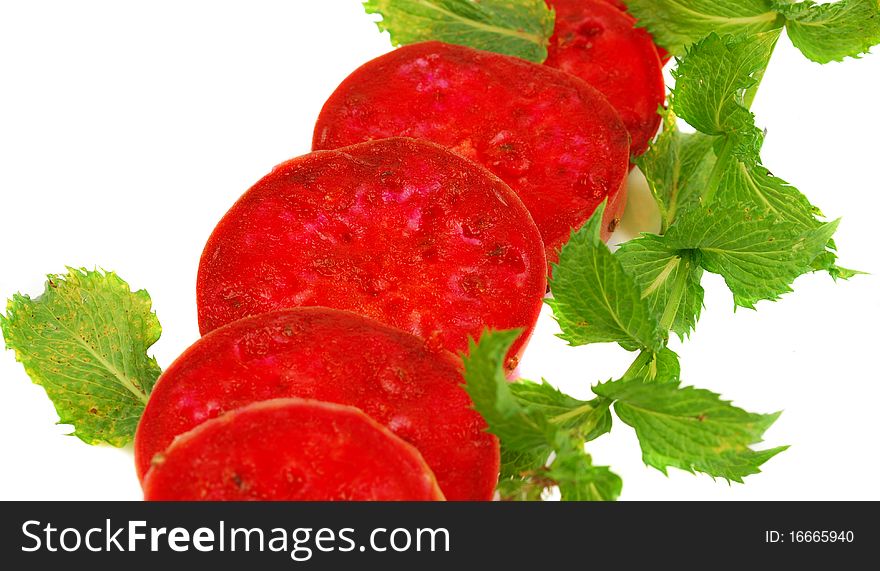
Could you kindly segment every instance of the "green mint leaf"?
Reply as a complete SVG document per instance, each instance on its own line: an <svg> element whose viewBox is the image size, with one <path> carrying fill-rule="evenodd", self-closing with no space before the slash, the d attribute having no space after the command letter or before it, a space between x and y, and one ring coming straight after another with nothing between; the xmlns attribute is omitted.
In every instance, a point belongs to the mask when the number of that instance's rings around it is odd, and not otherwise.
<svg viewBox="0 0 880 571"><path fill-rule="evenodd" d="M736 306L751 308L759 300L776 300L783 294L791 291L790 285L795 278L812 270L812 262L823 252L837 226L837 221L825 224L806 232L797 224L779 219L769 213L754 210L751 206L742 206L692 210L683 214L664 237L671 248L699 250L700 263L705 270L722 276L733 294Z"/></svg>
<svg viewBox="0 0 880 571"><path fill-rule="evenodd" d="M687 50L687 54L673 72L676 82L672 95L672 105L678 116L703 133L713 135L731 135L736 137L738 146L759 148L763 135L755 126L754 115L748 110L749 104L745 99L747 90L756 86L760 81L779 36L779 29L752 35L720 36L713 32Z"/></svg>
<svg viewBox="0 0 880 571"><path fill-rule="evenodd" d="M526 380L520 380L508 385L516 401L523 407L541 411L543 415L549 419L589 405L586 401L576 399L562 392L545 381L538 383Z"/></svg>
<svg viewBox="0 0 880 571"><path fill-rule="evenodd" d="M673 223L677 212L698 204L707 205L716 200L725 204L750 203L773 212L781 218L798 223L805 229L817 228L821 223L815 218L819 211L796 189L761 166L760 153L764 134L755 126L753 114L748 110L747 93L755 88L766 67L778 37L778 30L751 36L720 36L711 34L690 48L675 72L677 84L672 96L674 111L701 133L686 135L679 132L671 109L667 112L663 132L642 163L649 184L664 212L664 231Z"/></svg>
<svg viewBox="0 0 880 571"><path fill-rule="evenodd" d="M514 396L520 405L532 411L539 411L549 423L555 425L571 434L575 434L584 441L590 441L610 431L612 421L608 402L603 399L594 399L588 402L576 399L560 391L545 381L541 383L521 380L509 385Z"/></svg>
<svg viewBox="0 0 880 571"><path fill-rule="evenodd" d="M673 222L679 209L687 209L699 204L700 197L708 182L710 174L715 164L715 156L712 149L718 138L702 133L683 133L678 129L676 117L670 108L664 113L663 130L648 151L637 159L637 163L645 176L649 187L661 213L661 233L664 233Z"/></svg>
<svg viewBox="0 0 880 571"><path fill-rule="evenodd" d="M562 501L616 501L620 494L622 489L622 480L607 467L593 466L591 456L584 452L582 443L568 439L563 439L556 448L556 456L546 474L559 488Z"/></svg>
<svg viewBox="0 0 880 571"><path fill-rule="evenodd" d="M662 231L666 232L674 222L678 212L695 208L702 204L701 195L708 187L710 177L717 182L712 199L723 204L751 204L770 211L780 218L800 224L805 230L817 227L823 223L816 218L821 212L797 189L782 179L771 174L760 162L759 149L740 149L736 154L731 146L720 163L714 150L718 146L723 152L726 140L724 136L713 136L698 132L690 134L681 133L675 123L675 116L668 112L664 129L651 149L639 159L639 163L663 215ZM832 253L831 262L835 259Z"/></svg>
<svg viewBox="0 0 880 571"><path fill-rule="evenodd" d="M600 227L605 205L600 205L582 228L572 233L571 239L561 250L558 263L553 267L551 283L553 298L548 300L562 331L559 336L573 346L604 342L616 342L630 350L642 348L658 351L664 346L664 336L658 321L649 304L642 299L640 288L600 238Z"/></svg>
<svg viewBox="0 0 880 571"><path fill-rule="evenodd" d="M547 58L547 46L554 30L555 14L542 0L368 0L363 4L367 13L381 15L382 19L376 22L380 30L389 32L392 43L396 46L431 40L436 40L518 57L541 64Z"/></svg>
<svg viewBox="0 0 880 571"><path fill-rule="evenodd" d="M785 16L787 33L793 44L808 58L819 63L827 63L833 61L841 61L846 57L858 58L880 42L880 2L876 0L843 0L828 4L817 4L811 1L792 3L784 1L774 1L774 8Z"/></svg>
<svg viewBox="0 0 880 571"><path fill-rule="evenodd" d="M678 198L673 214L694 209L696 204L707 207L717 203L724 206L749 205L756 211L769 211L776 219L798 226L802 232L820 231L824 223L816 217L822 214L795 188L782 179L772 175L761 163L760 154L764 134L755 127L753 114L748 110L749 99L765 69L778 36L778 30L749 36L719 36L711 34L690 48L676 72L677 85L673 93L673 109L701 132L688 138L676 132L672 112L668 112L665 130L659 142L669 141L665 146L657 146L655 155L648 157L646 175L662 209L671 195ZM834 275L847 275L834 265L836 257L829 243L810 269L823 269ZM675 222L666 207L666 231ZM691 154L683 157L681 149L696 137L696 141L686 148ZM679 194L672 195L668 188Z"/></svg>
<svg viewBox="0 0 880 571"><path fill-rule="evenodd" d="M562 501L615 501L620 495L622 488L622 480L607 467L593 465L591 456L584 452L582 443L563 434L558 437L555 447L556 452L553 462L547 467L542 467L525 474L518 478L502 478L499 482L498 491L503 501L533 501L540 500L547 488L558 487Z"/></svg>
<svg viewBox="0 0 880 571"><path fill-rule="evenodd" d="M145 290L131 292L127 283L113 273L69 268L66 275L50 275L43 294L35 299L17 293L8 302L6 316L0 316L0 322L7 348L13 350L33 382L43 387L54 404L62 424L74 426L74 435L89 444L105 443L121 447L131 440L152 387L161 371L155 359L147 355L147 351L160 337L161 327L151 308L151 299Z"/></svg>
<svg viewBox="0 0 880 571"><path fill-rule="evenodd" d="M715 196L718 201L727 204L743 203L752 204L760 208L765 208L779 218L795 224L804 230L816 228L822 224L815 216L822 214L800 191L782 179L773 175L759 163L759 158L756 154L751 157L727 155L724 163L718 166L720 174L718 187Z"/></svg>
<svg viewBox="0 0 880 571"><path fill-rule="evenodd" d="M482 415L489 427L489 431L498 436L505 454L503 462L505 476L540 467L552 451L551 442L555 433L555 427L551 425L540 411L524 407L515 396L505 375L504 364L506 354L513 342L520 334L519 330L501 331L486 330L481 337L479 343L470 340L468 353L463 356L465 387L473 402L475 409Z"/></svg>
<svg viewBox="0 0 880 571"><path fill-rule="evenodd" d="M555 485L555 482L550 479L546 475L546 469L541 469L531 473L525 473L520 477L506 477L502 476L496 489L499 494L501 501L540 501L546 489ZM502 466L504 460L502 456Z"/></svg>
<svg viewBox="0 0 880 571"><path fill-rule="evenodd" d="M694 252L690 250L677 250L669 246L665 237L646 234L622 244L615 254L628 274L634 279L641 291L641 297L648 303L655 314L660 316L660 324L662 328L673 331L682 338L688 335L695 327L703 306L704 291L700 284L703 272Z"/></svg>
<svg viewBox="0 0 880 571"><path fill-rule="evenodd" d="M626 0L627 9L639 20L639 25L647 28L657 43L675 56L683 56L686 47L702 39L711 32L722 34L749 34L781 28L785 19L777 13L770 0Z"/></svg>
<svg viewBox="0 0 880 571"><path fill-rule="evenodd" d="M595 437L610 429L609 400L600 398L590 402L580 401L562 393L545 382L539 384L525 381L510 384L505 376L504 363L509 348L519 335L519 331L492 331L486 330L477 344L471 339L467 353L462 355L464 368L465 388L474 404L489 426L489 431L497 435L501 441L502 466L498 490L504 500L537 500L550 487L559 486L564 499L593 499L614 500L620 492L620 480L605 468L595 467L583 450L584 440ZM552 453L556 454L550 468L546 464Z"/></svg>
<svg viewBox="0 0 880 571"><path fill-rule="evenodd" d="M596 394L615 401L614 408L619 419L634 428L640 443L645 463L665 473L669 466L692 472L698 472L740 483L745 476L760 472L759 466L788 447L780 447L758 451L751 449L752 445L761 442L763 434L781 413L765 415L750 413L738 408L711 392L690 387L683 388L677 383L641 383L621 380L598 385L593 389Z"/></svg>
<svg viewBox="0 0 880 571"><path fill-rule="evenodd" d="M669 348L665 348L658 353L647 351L642 351L624 375L621 380L632 380L640 382L676 383L680 381L680 374L681 370L678 355Z"/></svg>
<svg viewBox="0 0 880 571"><path fill-rule="evenodd" d="M552 450L550 447L541 446L530 450L519 450L515 451L502 446L501 451L501 466L499 478L499 482L510 480L522 481L531 478L535 474L541 471L546 464ZM508 486L512 490L517 486ZM511 490L510 495L515 495Z"/></svg>
<svg viewBox="0 0 880 571"><path fill-rule="evenodd" d="M597 398L587 402L591 406L591 410L581 413L575 425L575 419L571 419L572 428L577 428L577 435L587 443L611 431L612 427L612 416L610 410L611 403L608 399ZM570 422L563 421L558 417L552 419L566 427Z"/></svg>
<svg viewBox="0 0 880 571"><path fill-rule="evenodd" d="M710 152L705 141L698 150L707 155L700 157L700 182L703 186L702 204L707 205L715 199L727 204L748 203L770 210L782 218L799 223L805 229L815 228L820 224L815 217L819 213L802 194L783 180L773 176L761 165L760 154L764 134L755 126L753 114L749 111L745 93L756 87L766 68L778 37L778 30L751 36L720 36L711 34L690 49L675 73L677 84L672 96L674 109L684 120L703 133L716 136ZM684 169L691 165L673 161ZM711 168L708 178L704 173Z"/></svg>

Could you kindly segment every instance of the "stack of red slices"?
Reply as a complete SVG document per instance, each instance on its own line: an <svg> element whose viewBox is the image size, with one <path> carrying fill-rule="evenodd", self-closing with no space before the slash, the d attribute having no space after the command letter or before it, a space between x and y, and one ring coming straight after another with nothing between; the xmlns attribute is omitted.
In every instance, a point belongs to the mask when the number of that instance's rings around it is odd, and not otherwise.
<svg viewBox="0 0 880 571"><path fill-rule="evenodd" d="M579 228L602 201L607 201L605 229L609 235L622 214L631 153L642 153L657 130L663 93L660 58L649 36L625 13L599 0L553 0L558 22L546 65L439 42L410 45L369 62L351 74L324 105L314 132L314 152L279 165L237 200L210 236L200 261L197 294L201 338L158 379L136 433L136 465L148 500L491 500L499 473L499 446L464 391L460 355L486 328L523 330L508 356L508 369L514 370L539 316L549 268L573 229Z"/></svg>

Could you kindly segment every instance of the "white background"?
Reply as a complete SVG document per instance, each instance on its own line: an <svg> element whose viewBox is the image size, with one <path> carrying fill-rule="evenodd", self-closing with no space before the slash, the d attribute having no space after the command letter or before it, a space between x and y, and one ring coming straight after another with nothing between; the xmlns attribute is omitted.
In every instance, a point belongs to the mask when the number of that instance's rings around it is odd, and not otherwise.
<svg viewBox="0 0 880 571"><path fill-rule="evenodd" d="M0 17L0 299L19 291L35 296L41 292L45 274L63 272L66 265L114 269L135 288L148 288L165 331L153 352L164 367L198 336L194 285L200 252L215 223L243 191L280 161L309 151L313 124L324 100L352 69L391 48L355 1L83 0L4 2ZM791 444L791 449L767 463L764 472L737 486L673 470L668 477L642 464L634 431L622 424L588 448L597 463L609 465L624 479L623 499L878 499L878 324L880 320L880 260L876 224L880 193L876 172L880 158L880 55L823 66L806 61L783 36L754 105L759 124L769 130L763 158L772 172L793 182L832 218L844 217L837 238L843 265L875 273L836 285L827 275L806 275L780 303L759 303L759 311L733 310L732 299L716 275L706 278L706 309L690 342L672 345L681 355L685 382L716 391L751 411L786 411L767 435L767 446ZM42 388L31 384L11 352L0 352L0 499L138 499L140 492L130 451L88 446L66 434ZM553 320L545 312L521 368L529 378L544 377L576 395L588 396L590 384L622 374L633 356L612 345L570 349L553 336ZM628 230L650 229L650 203L636 198L624 224Z"/></svg>

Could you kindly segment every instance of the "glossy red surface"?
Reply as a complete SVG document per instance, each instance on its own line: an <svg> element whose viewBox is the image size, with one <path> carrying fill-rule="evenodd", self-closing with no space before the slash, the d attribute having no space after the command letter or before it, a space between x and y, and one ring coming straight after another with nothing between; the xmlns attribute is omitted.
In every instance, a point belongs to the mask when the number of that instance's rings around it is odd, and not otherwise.
<svg viewBox="0 0 880 571"><path fill-rule="evenodd" d="M323 308L298 308L247 318L213 331L192 345L161 375L152 392L135 436L135 459L139 477L143 478L154 456L167 448L174 438L219 415L254 402L283 397L298 397L355 406L418 448L434 472L448 500L491 500L499 472L499 447L461 385L463 380L458 359L446 351L429 347L424 341L404 332L351 313ZM266 431L267 438L276 438Z"/></svg>
<svg viewBox="0 0 880 571"><path fill-rule="evenodd" d="M548 261L555 261L559 247L568 240L572 229L580 227L604 199L609 201L604 228L620 217L625 205L620 193L629 169L629 136L616 111L599 92L577 78L554 69L511 57L438 42L428 42L402 47L369 62L353 72L326 102L315 127L313 149L330 149L383 137L404 136L430 140L483 165L506 182L519 195L538 227L545 243Z"/></svg>
<svg viewBox="0 0 880 571"><path fill-rule="evenodd" d="M250 500L273 501L365 501L442 500L443 496L430 470L417 450L355 408L299 399L279 399L252 404L204 423L178 438L155 462L144 481L144 496L147 501L235 501Z"/></svg>
<svg viewBox="0 0 880 571"><path fill-rule="evenodd" d="M671 56L665 49L655 44L656 48L662 64L666 64L669 60ZM627 6L623 0L604 0L617 8L622 11L627 12L628 10ZM551 0L548 0L548 4Z"/></svg>
<svg viewBox="0 0 880 571"><path fill-rule="evenodd" d="M246 192L217 225L202 254L197 281L199 324L203 334L242 317L290 307L321 306L350 310L407 331L455 353L466 350L469 336L478 337L485 328L525 330L511 351L512 358L521 352L536 323L546 289L546 263L539 232L525 208L509 187L482 167L429 142L398 138L305 155L284 163Z"/></svg>
<svg viewBox="0 0 880 571"><path fill-rule="evenodd" d="M547 0L556 11L555 31L548 47L548 57L544 64L579 77L603 93L619 113L632 138L632 153L635 157L644 153L659 128L661 118L657 111L665 102L665 87L660 59L651 37L644 29L635 27L636 19L616 8L606 0Z"/></svg>

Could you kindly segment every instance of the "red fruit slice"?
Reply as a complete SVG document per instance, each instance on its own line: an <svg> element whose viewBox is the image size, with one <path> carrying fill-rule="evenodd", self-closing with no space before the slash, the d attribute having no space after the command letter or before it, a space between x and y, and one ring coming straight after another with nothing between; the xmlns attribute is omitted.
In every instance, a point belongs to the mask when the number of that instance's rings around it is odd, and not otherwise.
<svg viewBox="0 0 880 571"><path fill-rule="evenodd" d="M655 47L658 53L662 65L664 65L671 59L671 55L662 47L655 43ZM621 11L628 12L628 8L625 3L621 0L603 0L614 6ZM552 2L552 0L548 0L548 4Z"/></svg>
<svg viewBox="0 0 880 571"><path fill-rule="evenodd" d="M295 306L321 306L345 309L396 326L455 353L466 350L469 335L477 339L485 327L500 329L521 328L525 330L510 354L518 355L535 325L546 289L546 263L538 230L516 195L502 182L480 166L428 142L397 138L302 156L280 165L243 195L218 224L207 243L200 262L197 289L200 330L204 333L242 317Z"/></svg>
<svg viewBox="0 0 880 571"><path fill-rule="evenodd" d="M443 496L429 468L417 450L356 408L300 399L278 399L252 404L204 423L176 439L166 451L156 458L144 481L144 499L150 501L232 501L251 500L274 501L367 501L442 500Z"/></svg>
<svg viewBox="0 0 880 571"><path fill-rule="evenodd" d="M628 14L619 10L605 0L547 0L556 11L555 31L548 47L548 57L545 64L581 78L604 94L619 113L632 138L632 155L637 156L645 152L659 127L661 118L657 111L665 102L665 85L660 61L652 39L646 30L635 27L636 20Z"/></svg>
<svg viewBox="0 0 880 571"><path fill-rule="evenodd" d="M390 136L408 136L433 141L483 165L504 180L519 195L540 230L547 250L548 261L556 261L559 248L568 240L572 229L582 226L600 202L607 199L606 227L621 216L625 200L621 192L629 166L629 137L615 110L600 93L580 80L554 69L511 57L438 42L430 42L404 46L363 65L344 80L324 106L316 125L313 142L314 149L327 149Z"/></svg>
<svg viewBox="0 0 880 571"><path fill-rule="evenodd" d="M299 308L246 318L213 331L192 345L163 373L153 389L135 436L135 459L139 477L143 478L153 457L167 448L175 437L216 416L257 401L283 397L301 397L357 407L419 449L437 477L441 489L449 500L491 500L499 473L499 445L461 386L460 362L449 352L430 348L424 341L404 332L352 313L324 308Z"/></svg>

